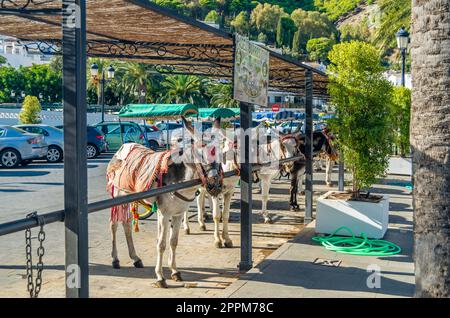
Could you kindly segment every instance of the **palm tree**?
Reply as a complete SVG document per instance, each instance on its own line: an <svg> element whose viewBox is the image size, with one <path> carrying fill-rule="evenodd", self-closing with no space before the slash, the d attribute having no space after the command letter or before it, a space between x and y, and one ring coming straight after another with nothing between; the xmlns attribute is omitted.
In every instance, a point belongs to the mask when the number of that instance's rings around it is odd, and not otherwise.
<svg viewBox="0 0 450 318"><path fill-rule="evenodd" d="M396 41L395 34L401 27L405 27L409 29L411 13L411 0L382 0L377 2L381 13L381 23L375 34L374 41L377 46L384 51L390 48L396 47Z"/></svg>
<svg viewBox="0 0 450 318"><path fill-rule="evenodd" d="M209 83L208 95L211 96L211 105L214 107L225 108L229 108L238 107L239 103L233 99L233 89L230 84L214 83Z"/></svg>
<svg viewBox="0 0 450 318"><path fill-rule="evenodd" d="M139 103L145 103L149 96L150 95L156 96L158 92L158 81L163 77L155 70L154 66L142 63L128 62L124 62L117 65L117 77L119 78L120 88L130 96L139 96Z"/></svg>
<svg viewBox="0 0 450 318"><path fill-rule="evenodd" d="M198 77L190 75L175 75L171 76L167 76L164 82L161 83L165 91L164 95L161 97L161 101L168 103L191 103L199 105L203 105L204 101L202 91L202 81Z"/></svg>
<svg viewBox="0 0 450 318"><path fill-rule="evenodd" d="M450 103L450 61L449 57L450 37L449 29L450 13L449 1L435 0L413 1L412 14L412 67L413 89L412 102L411 141L413 150L414 210L415 223L414 234L415 244L414 248L416 287L416 297L448 297L450 293L450 231L449 227L450 211L450 142L449 125Z"/></svg>
<svg viewBox="0 0 450 318"><path fill-rule="evenodd" d="M94 88L96 92L97 98L97 105L100 105L102 102L102 92L100 80L99 80L103 71L107 69L107 67L111 64L109 61L99 58L91 58L88 60L88 64L87 69L90 70L92 64L97 64L98 68L98 70L99 78L95 79L91 76L90 72L87 72L88 82L87 80L88 89L90 88Z"/></svg>

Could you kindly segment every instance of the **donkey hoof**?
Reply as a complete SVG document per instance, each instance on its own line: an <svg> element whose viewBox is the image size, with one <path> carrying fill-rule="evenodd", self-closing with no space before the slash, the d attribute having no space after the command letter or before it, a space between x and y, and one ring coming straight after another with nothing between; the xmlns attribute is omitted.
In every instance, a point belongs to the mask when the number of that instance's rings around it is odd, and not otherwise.
<svg viewBox="0 0 450 318"><path fill-rule="evenodd" d="M135 261L133 265L134 265L135 268L144 268L144 266L142 260L139 260Z"/></svg>
<svg viewBox="0 0 450 318"><path fill-rule="evenodd" d="M273 222L271 218L265 218L264 220L264 224L273 224Z"/></svg>
<svg viewBox="0 0 450 318"><path fill-rule="evenodd" d="M190 229L188 228L186 229L184 229L184 234L186 235L190 235Z"/></svg>
<svg viewBox="0 0 450 318"><path fill-rule="evenodd" d="M297 206L291 206L290 209L291 212L296 212L300 211L300 208Z"/></svg>
<svg viewBox="0 0 450 318"><path fill-rule="evenodd" d="M231 240L226 241L224 243L224 247L227 248L232 248L233 246L233 244Z"/></svg>
<svg viewBox="0 0 450 318"><path fill-rule="evenodd" d="M300 194L301 195L305 195L305 191L301 191Z"/></svg>
<svg viewBox="0 0 450 318"><path fill-rule="evenodd" d="M218 248L222 248L223 246L222 247L222 242L220 241L215 241L214 244L215 247Z"/></svg>
<svg viewBox="0 0 450 318"><path fill-rule="evenodd" d="M200 230L202 231L206 231L206 224L205 226L204 224L200 226Z"/></svg>
<svg viewBox="0 0 450 318"><path fill-rule="evenodd" d="M164 289L168 288L168 284L167 286L166 280L163 279L163 280L156 281L155 286L158 288L164 288Z"/></svg>
<svg viewBox="0 0 450 318"><path fill-rule="evenodd" d="M120 261L118 260L114 260L112 263L112 267L115 269L119 269L121 268L120 265Z"/></svg>
<svg viewBox="0 0 450 318"><path fill-rule="evenodd" d="M178 272L176 273L175 273L171 275L171 279L175 281L176 282L182 282L183 280L181 276L181 274L182 273Z"/></svg>

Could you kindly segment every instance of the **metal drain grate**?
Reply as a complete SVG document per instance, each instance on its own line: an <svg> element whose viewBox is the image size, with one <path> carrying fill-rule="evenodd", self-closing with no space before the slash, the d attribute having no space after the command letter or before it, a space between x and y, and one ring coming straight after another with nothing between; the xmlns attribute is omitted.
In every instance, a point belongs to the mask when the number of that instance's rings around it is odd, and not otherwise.
<svg viewBox="0 0 450 318"><path fill-rule="evenodd" d="M333 260L318 258L316 258L313 263L315 265L325 266L330 267L339 267L342 262L341 260Z"/></svg>

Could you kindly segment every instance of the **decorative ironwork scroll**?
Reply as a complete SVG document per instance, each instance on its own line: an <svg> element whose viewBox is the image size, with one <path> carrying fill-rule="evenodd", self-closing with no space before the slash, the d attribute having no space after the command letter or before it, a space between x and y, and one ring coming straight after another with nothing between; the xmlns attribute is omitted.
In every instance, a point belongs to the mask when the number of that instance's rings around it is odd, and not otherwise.
<svg viewBox="0 0 450 318"><path fill-rule="evenodd" d="M29 52L30 50L34 51L38 51L41 53L45 55L58 55L62 54L62 42L59 40L44 40L31 42L18 40L18 43L23 45L25 49Z"/></svg>
<svg viewBox="0 0 450 318"><path fill-rule="evenodd" d="M138 59L176 60L185 61L211 62L222 63L231 63L232 57L232 46L224 45L183 44L159 42L136 42L126 41L104 40L90 40L87 44L87 51L88 55L104 56Z"/></svg>
<svg viewBox="0 0 450 318"><path fill-rule="evenodd" d="M61 0L0 0L0 8L3 9L14 9L18 10L35 9L43 9L42 5L45 5L49 3L56 3L60 1Z"/></svg>

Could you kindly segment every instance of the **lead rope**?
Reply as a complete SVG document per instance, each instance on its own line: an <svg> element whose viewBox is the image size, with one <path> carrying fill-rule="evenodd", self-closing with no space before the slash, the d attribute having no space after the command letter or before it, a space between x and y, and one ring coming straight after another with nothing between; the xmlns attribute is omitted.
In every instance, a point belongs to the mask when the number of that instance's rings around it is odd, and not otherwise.
<svg viewBox="0 0 450 318"><path fill-rule="evenodd" d="M39 246L37 250L38 261L36 265L36 280L34 283L33 276L32 251L31 233L31 229L29 228L25 230L26 254L26 268L27 286L27 290L30 294L30 298L38 298L41 289L42 281L42 273L44 268L43 257L45 253L45 250L43 246L43 242L45 241L45 233L44 229L45 221L42 216L38 216L37 212L34 212L27 215L27 218L35 218L38 222L40 229L38 235Z"/></svg>

